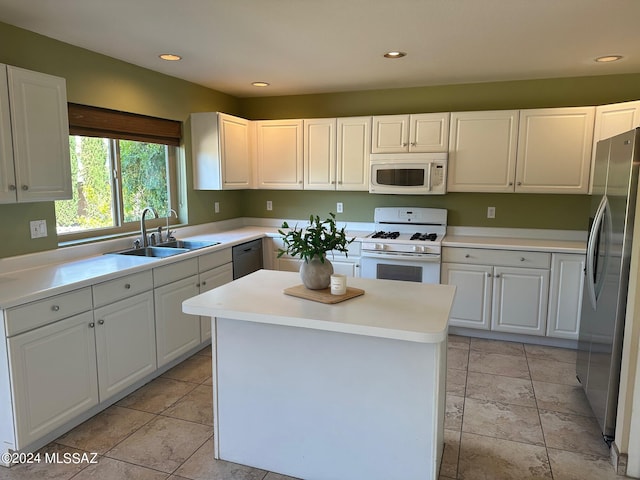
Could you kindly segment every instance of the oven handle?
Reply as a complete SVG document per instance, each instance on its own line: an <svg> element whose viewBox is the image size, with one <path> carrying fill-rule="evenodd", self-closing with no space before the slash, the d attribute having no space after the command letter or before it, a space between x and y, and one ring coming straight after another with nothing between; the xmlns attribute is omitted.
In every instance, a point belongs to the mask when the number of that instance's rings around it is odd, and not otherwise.
<svg viewBox="0 0 640 480"><path fill-rule="evenodd" d="M361 252L361 257L381 259L390 260L406 260L419 262L426 263L440 263L441 259L440 255L409 254L395 253L388 253L366 252Z"/></svg>

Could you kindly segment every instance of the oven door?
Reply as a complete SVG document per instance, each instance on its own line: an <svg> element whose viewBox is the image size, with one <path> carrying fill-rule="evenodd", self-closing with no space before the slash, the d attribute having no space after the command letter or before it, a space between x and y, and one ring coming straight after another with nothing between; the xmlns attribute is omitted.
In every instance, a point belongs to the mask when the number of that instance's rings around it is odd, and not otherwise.
<svg viewBox="0 0 640 480"><path fill-rule="evenodd" d="M365 278L384 279L410 281L422 283L440 284L440 264L441 260L440 255L390 253L362 252L361 259L361 277Z"/></svg>

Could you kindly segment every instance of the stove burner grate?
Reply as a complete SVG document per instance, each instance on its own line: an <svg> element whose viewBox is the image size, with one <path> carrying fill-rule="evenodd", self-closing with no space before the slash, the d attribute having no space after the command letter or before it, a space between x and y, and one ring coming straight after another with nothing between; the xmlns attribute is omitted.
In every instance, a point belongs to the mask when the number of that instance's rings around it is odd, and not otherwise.
<svg viewBox="0 0 640 480"><path fill-rule="evenodd" d="M417 240L424 241L428 240L431 241L435 241L437 237L437 234L433 233L423 234L418 232L413 234L410 238L410 240Z"/></svg>
<svg viewBox="0 0 640 480"><path fill-rule="evenodd" d="M371 238L388 239L395 239L399 237L401 233L397 231L393 232L378 231L373 234Z"/></svg>

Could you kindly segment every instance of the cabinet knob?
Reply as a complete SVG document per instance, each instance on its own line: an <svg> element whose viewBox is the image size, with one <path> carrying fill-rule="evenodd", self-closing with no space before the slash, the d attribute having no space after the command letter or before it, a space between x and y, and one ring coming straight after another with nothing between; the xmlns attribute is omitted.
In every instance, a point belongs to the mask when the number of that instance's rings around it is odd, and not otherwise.
<svg viewBox="0 0 640 480"><path fill-rule="evenodd" d="M343 184L343 181L341 180L337 183L341 185Z"/></svg>
<svg viewBox="0 0 640 480"><path fill-rule="evenodd" d="M500 278L500 274L496 274L495 277L496 278Z"/></svg>
<svg viewBox="0 0 640 480"><path fill-rule="evenodd" d="M402 145L404 147L406 147L408 144L405 142L403 142Z"/></svg>
<svg viewBox="0 0 640 480"><path fill-rule="evenodd" d="M93 328L95 327L95 323L93 322L92 322L88 324L89 328Z"/></svg>
<svg viewBox="0 0 640 480"><path fill-rule="evenodd" d="M522 185L522 182L517 182L517 185L520 186Z"/></svg>
<svg viewBox="0 0 640 480"><path fill-rule="evenodd" d="M99 321L98 319L98 324L102 325L106 322L102 319L100 319Z"/></svg>
<svg viewBox="0 0 640 480"><path fill-rule="evenodd" d="M56 312L60 310L60 307L57 305L53 305L51 308L52 311Z"/></svg>
<svg viewBox="0 0 640 480"><path fill-rule="evenodd" d="M30 188L26 185L22 185L22 187L21 187L23 191L25 191L29 189Z"/></svg>
<svg viewBox="0 0 640 480"><path fill-rule="evenodd" d="M465 254L465 258L470 258L470 254Z"/></svg>
<svg viewBox="0 0 640 480"><path fill-rule="evenodd" d="M417 146L417 142L411 142L411 146L415 146L413 147Z"/></svg>
<svg viewBox="0 0 640 480"><path fill-rule="evenodd" d="M206 286L206 281L203 281L201 285L204 286Z"/></svg>
<svg viewBox="0 0 640 480"><path fill-rule="evenodd" d="M17 190L16 185L11 184L10 186L9 184L9 189L10 191L14 191Z"/></svg>
<svg viewBox="0 0 640 480"><path fill-rule="evenodd" d="M131 284L128 283L127 282L124 286L125 289L129 289L131 288Z"/></svg>
<svg viewBox="0 0 640 480"><path fill-rule="evenodd" d="M331 182L332 185L336 183L333 179Z"/></svg>
<svg viewBox="0 0 640 480"><path fill-rule="evenodd" d="M492 274L491 273L487 273L487 277L490 278L492 277Z"/></svg>
<svg viewBox="0 0 640 480"><path fill-rule="evenodd" d="M509 186L513 186L513 182L509 182L508 184Z"/></svg>
<svg viewBox="0 0 640 480"><path fill-rule="evenodd" d="M526 260L525 257L521 257L520 260L522 262L524 262Z"/></svg>

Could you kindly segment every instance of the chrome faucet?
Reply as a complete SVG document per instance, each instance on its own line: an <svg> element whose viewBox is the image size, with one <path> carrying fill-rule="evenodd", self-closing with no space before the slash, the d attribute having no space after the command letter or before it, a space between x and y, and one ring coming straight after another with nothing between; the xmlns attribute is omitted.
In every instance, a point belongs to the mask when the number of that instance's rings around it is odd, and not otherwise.
<svg viewBox="0 0 640 480"><path fill-rule="evenodd" d="M177 212L173 209L170 208L168 212L167 213L166 236L166 241L170 241L173 240L173 231L171 231L169 225L169 221L173 213L177 220L178 218ZM160 226L159 229L161 228Z"/></svg>
<svg viewBox="0 0 640 480"><path fill-rule="evenodd" d="M154 213L155 218L158 218L158 214L154 209L150 207L146 207L142 212L141 219L141 239L143 248L149 246L149 241L147 237L147 234L145 222L145 217L148 212Z"/></svg>

